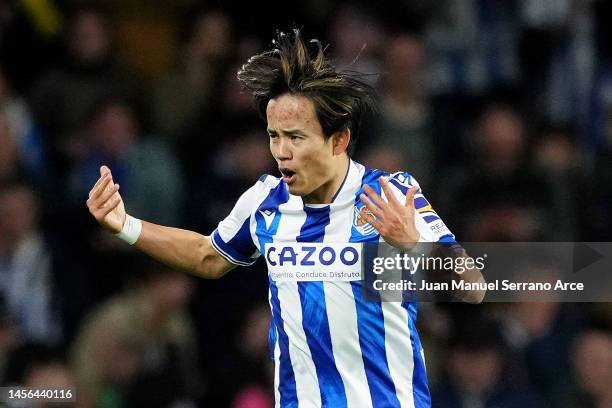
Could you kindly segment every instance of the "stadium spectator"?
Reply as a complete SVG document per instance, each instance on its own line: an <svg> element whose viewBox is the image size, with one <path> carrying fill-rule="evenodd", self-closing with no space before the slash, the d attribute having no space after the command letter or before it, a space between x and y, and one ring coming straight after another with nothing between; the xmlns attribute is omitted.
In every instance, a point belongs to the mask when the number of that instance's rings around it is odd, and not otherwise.
<svg viewBox="0 0 612 408"><path fill-rule="evenodd" d="M432 392L432 406L443 408L465 408L480 407L487 408L540 407L540 401L537 395L531 389L518 387L515 381L509 381L505 373L507 361L507 351L497 325L485 319L480 319L471 323L464 324L457 328L448 345L449 351L446 361L447 377L438 388Z"/></svg>
<svg viewBox="0 0 612 408"><path fill-rule="evenodd" d="M364 151L362 152L363 162L372 168L377 168L384 171L393 172L394 169L401 168L399 167L404 161L404 159L398 151L391 146L383 145L382 144L369 147Z"/></svg>
<svg viewBox="0 0 612 408"><path fill-rule="evenodd" d="M510 86L516 83L519 75L517 64L518 27L513 2L490 2L475 0L446 0L437 7L425 29L426 40L431 58L430 75L430 83L432 91L435 95L459 94L468 95L485 95L497 88Z"/></svg>
<svg viewBox="0 0 612 408"><path fill-rule="evenodd" d="M10 355L11 355L19 340L18 334L12 318L7 309L4 299L0 296L0 384L4 384L5 382L7 364Z"/></svg>
<svg viewBox="0 0 612 408"><path fill-rule="evenodd" d="M70 369L67 365L63 358L49 356L49 358L29 364L23 380L20 384L31 389L47 390L50 389L58 391L58 395L62 392L67 396L69 392L73 396L77 395L78 391L75 387L74 376ZM58 402L52 403L45 401L33 401L32 408L64 407L66 408L74 406L74 402L70 402L62 403Z"/></svg>
<svg viewBox="0 0 612 408"><path fill-rule="evenodd" d="M20 176L23 172L20 160L19 148L12 135L9 121L5 114L0 112L0 182L8 180Z"/></svg>
<svg viewBox="0 0 612 408"><path fill-rule="evenodd" d="M0 67L0 134L0 156L0 181L11 168L15 171L26 173L40 187L46 181L44 175L47 168L46 158L43 151L42 141L33 121L30 111L25 99L19 95L15 94L8 80L4 74L3 68ZM6 133L11 140L11 146L7 146ZM16 159L19 163L16 168L14 163ZM20 156L17 160L15 155Z"/></svg>
<svg viewBox="0 0 612 408"><path fill-rule="evenodd" d="M503 312L498 315L499 323L505 341L514 356L510 365L515 381L535 386L546 401L548 405L553 405L560 384L565 379L558 374L570 371L569 354L572 342L579 330L584 311L576 305L572 307L565 306L561 303L551 302L510 303L504 306Z"/></svg>
<svg viewBox="0 0 612 408"><path fill-rule="evenodd" d="M612 64L602 74L601 81L598 85L596 94L598 115L594 118L596 152L594 156L594 168L592 172L594 176L593 189L593 199L592 203L593 209L590 215L589 232L593 240L606 241L612 240L612 214L609 209L612 208Z"/></svg>
<svg viewBox="0 0 612 408"><path fill-rule="evenodd" d="M75 9L70 18L65 41L66 55L56 61L56 66L44 74L32 90L32 106L36 123L40 128L45 147L53 163L52 169L57 171L59 177L65 176L71 162L83 156L84 140L78 131L91 107L101 96L113 92L127 92L134 88L133 82L125 69L118 62L114 54L112 22L110 17L104 9L94 6L86 5Z"/></svg>
<svg viewBox="0 0 612 408"><path fill-rule="evenodd" d="M242 92L238 83L235 78L235 72L239 67L233 63L235 70L229 69L222 74L221 78L212 91L209 99L213 102L209 109L203 110L185 134L185 143L179 147L179 153L185 164L189 182L197 184L203 180L202 175L216 170L207 164L216 160L220 150L228 143L234 142L244 133L251 133L255 131L261 131L261 121L254 109L248 94ZM243 44L248 49L252 48L247 44Z"/></svg>
<svg viewBox="0 0 612 408"><path fill-rule="evenodd" d="M383 61L382 89L381 96L380 113L370 133L377 143L394 151L401 159L401 163L394 163L393 168L410 168L412 175L418 179L423 186L429 187L433 178L434 162L431 128L430 124L432 112L427 99L427 92L425 80L425 49L421 39L414 35L403 33L391 36L387 41ZM381 164L385 160L381 160L376 164Z"/></svg>
<svg viewBox="0 0 612 408"><path fill-rule="evenodd" d="M517 27L521 25L520 54L520 67L523 74L525 103L538 114L553 122L567 124L572 123L585 129L591 109L592 96L591 91L596 72L594 68L597 62L594 56L595 39L594 34L594 20L593 9L594 1L545 2L537 0L528 0L519 3Z"/></svg>
<svg viewBox="0 0 612 408"><path fill-rule="evenodd" d="M193 326L187 314L186 307L192 292L192 285L188 277L171 271L155 263L137 260L132 272L136 277L136 286L109 300L86 318L72 347L72 363L77 381L79 403L81 407L98 406L134 406L163 407L184 399L192 401L200 395L203 389L197 363Z"/></svg>
<svg viewBox="0 0 612 408"><path fill-rule="evenodd" d="M33 189L22 181L5 182L0 188L0 293L5 300L10 314L15 322L19 336L28 341L36 341L46 344L53 344L61 340L62 329L57 300L54 296L54 285L51 267L52 255L39 226L40 204Z"/></svg>
<svg viewBox="0 0 612 408"><path fill-rule="evenodd" d="M569 129L561 127L548 127L537 133L537 139L534 144L534 172L543 176L547 185L551 189L553 207L551 212L555 218L552 224L551 237L558 241L577 241L583 236L586 226L586 217L581 216L584 210L583 204L585 197L589 197L592 193L587 182L583 156L577 145L574 133Z"/></svg>
<svg viewBox="0 0 612 408"><path fill-rule="evenodd" d="M111 96L102 98L92 107L85 131L88 143L84 153L83 159L78 162L71 173L69 189L71 193L71 202L75 203L87 196L88 187L91 181L96 179L99 166L103 163L112 163L118 170L118 178L125 196L126 202L148 214L151 218L174 225L178 225L182 208L183 186L180 167L171 151L165 144L151 136L142 135L142 126L135 108L131 101L121 96Z"/></svg>
<svg viewBox="0 0 612 408"><path fill-rule="evenodd" d="M214 227L218 219L224 215L225 209L235 201L245 189L252 184L252 180L258 178L258 174L264 174L272 171L274 164L270 157L268 147L260 142L264 136L261 131L253 130L247 125L243 131L232 137L222 145L213 161L214 165L201 169L200 182L195 184L189 206L193 208L194 216L199 230L206 231ZM194 222L192 217L189 222Z"/></svg>
<svg viewBox="0 0 612 408"><path fill-rule="evenodd" d="M273 385L274 370L268 345L268 339L270 319L269 305L262 303L256 305L245 315L239 328L236 333L231 355L217 362L217 369L223 379L220 383L220 387L215 391L214 405L223 406L230 406L234 408L270 408L274 406Z"/></svg>
<svg viewBox="0 0 612 408"><path fill-rule="evenodd" d="M368 13L366 8L356 4L351 5L343 4L336 9L333 15L333 19L328 26L330 42L334 45L333 53L336 65L342 69L348 69L367 74L377 74L381 72L381 64L380 57L385 37L384 31L374 13ZM374 84L378 81L378 75L371 75L365 79Z"/></svg>
<svg viewBox="0 0 612 408"><path fill-rule="evenodd" d="M28 106L23 98L13 93L9 83L4 73L4 69L0 65L0 114L6 117L10 129L18 145L25 145L27 135L33 125L31 115Z"/></svg>
<svg viewBox="0 0 612 408"><path fill-rule="evenodd" d="M612 364L612 325L608 319L593 317L593 321L576 339L571 356L574 376L556 391L557 399L556 406L563 408L575 407L594 408L606 408L612 406Z"/></svg>
<svg viewBox="0 0 612 408"><path fill-rule="evenodd" d="M526 154L527 142L525 124L517 112L508 106L494 104L487 107L478 122L477 130L472 137L472 160L468 168L455 170L446 182L445 191L441 207L447 208L451 214L450 220L462 220L458 227L467 241L527 241L551 236L550 224L554 217L550 212L552 197L549 188L541 175L535 173L529 169ZM479 197L476 205L474 197Z"/></svg>
<svg viewBox="0 0 612 408"><path fill-rule="evenodd" d="M17 386L44 389L54 388L76 392L73 374L66 363L63 347L51 347L47 345L35 342L27 342L13 347L7 360L5 376L1 385L13 387ZM37 404L38 401L32 401L31 407L36 408L50 406L47 400ZM66 405L62 404L51 405L60 407L69 406L74 406L73 402Z"/></svg>
<svg viewBox="0 0 612 408"><path fill-rule="evenodd" d="M173 143L179 144L180 138L185 136L185 132L193 123L203 110L210 109L215 102L213 96L214 88L220 85L225 77L226 65L231 56L234 45L232 39L232 23L228 16L218 11L198 13L191 24L187 37L180 46L181 50L176 67L156 84L153 102L156 126L162 136L166 137Z"/></svg>

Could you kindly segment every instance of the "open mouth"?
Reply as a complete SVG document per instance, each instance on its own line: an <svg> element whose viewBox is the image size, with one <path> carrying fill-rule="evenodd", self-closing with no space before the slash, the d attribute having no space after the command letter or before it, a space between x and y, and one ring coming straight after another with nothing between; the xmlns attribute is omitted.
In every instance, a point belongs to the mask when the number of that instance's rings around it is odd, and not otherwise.
<svg viewBox="0 0 612 408"><path fill-rule="evenodd" d="M280 172L284 181L289 185L293 184L295 182L296 176L296 172L292 170L285 168L279 168Z"/></svg>

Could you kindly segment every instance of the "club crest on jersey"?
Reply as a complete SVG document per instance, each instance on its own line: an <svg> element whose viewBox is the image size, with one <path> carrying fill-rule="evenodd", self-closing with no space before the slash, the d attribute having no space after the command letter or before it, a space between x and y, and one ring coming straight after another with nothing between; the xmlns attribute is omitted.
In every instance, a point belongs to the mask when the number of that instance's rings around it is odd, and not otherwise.
<svg viewBox="0 0 612 408"><path fill-rule="evenodd" d="M360 210L355 205L354 209L354 213L353 226L357 232L358 232L362 235L366 236L375 233L375 228L371 224L367 222L361 217ZM372 215L372 214L369 210L365 210L367 214Z"/></svg>

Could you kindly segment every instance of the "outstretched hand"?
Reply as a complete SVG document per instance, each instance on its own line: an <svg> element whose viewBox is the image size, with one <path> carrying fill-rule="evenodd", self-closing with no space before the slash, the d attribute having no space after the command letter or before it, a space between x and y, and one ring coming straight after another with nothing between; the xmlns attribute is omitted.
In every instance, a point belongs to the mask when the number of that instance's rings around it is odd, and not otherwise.
<svg viewBox="0 0 612 408"><path fill-rule="evenodd" d="M87 204L90 212L102 227L114 233L119 233L122 229L126 217L126 213L123 201L119 193L119 184L114 183L110 169L106 166L101 166L100 171L100 177L89 193Z"/></svg>
<svg viewBox="0 0 612 408"><path fill-rule="evenodd" d="M379 182L385 195L387 200L385 200L373 189L368 185L364 185L364 193L359 196L365 205L360 211L360 216L374 227L387 243L401 250L410 250L420 240L420 234L415 225L415 216L414 197L419 187L414 186L408 189L404 205L398 201L388 184L389 182L384 177L380 177Z"/></svg>

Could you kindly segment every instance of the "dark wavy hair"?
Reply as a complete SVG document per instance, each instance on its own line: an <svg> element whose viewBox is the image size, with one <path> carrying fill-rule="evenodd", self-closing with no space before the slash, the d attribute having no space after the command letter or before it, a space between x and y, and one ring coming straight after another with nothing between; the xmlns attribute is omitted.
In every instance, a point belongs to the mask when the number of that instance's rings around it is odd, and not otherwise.
<svg viewBox="0 0 612 408"><path fill-rule="evenodd" d="M238 70L237 77L244 89L252 92L260 114L265 119L267 105L270 100L284 94L301 95L308 98L313 102L316 114L327 139L337 132L348 128L352 132L347 154L352 155L364 113L375 111L375 93L372 87L363 80L366 74L349 71L338 71L325 54L325 49L319 40L313 39L307 44L302 40L300 29L294 29L291 34L278 32L272 49L253 56Z"/></svg>

